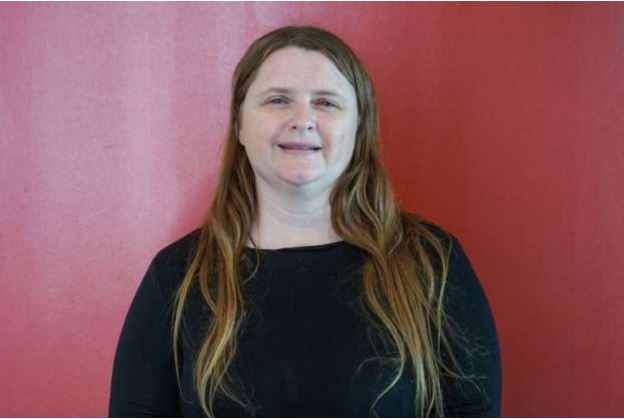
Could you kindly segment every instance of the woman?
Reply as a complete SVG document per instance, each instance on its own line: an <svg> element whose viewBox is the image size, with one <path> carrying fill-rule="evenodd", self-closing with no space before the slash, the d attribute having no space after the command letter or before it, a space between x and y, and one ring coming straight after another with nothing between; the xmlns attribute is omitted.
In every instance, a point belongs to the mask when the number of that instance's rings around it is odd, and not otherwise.
<svg viewBox="0 0 624 419"><path fill-rule="evenodd" d="M494 322L483 290L457 239L426 220L399 210L379 157L377 139L377 110L371 82L360 61L346 44L331 33L315 27L284 27L266 34L252 44L237 65L233 79L230 121L217 191L202 226L159 252L152 262L131 305L120 338L114 364L109 416L311 416L322 417L387 416L498 416L500 412L500 358Z"/></svg>

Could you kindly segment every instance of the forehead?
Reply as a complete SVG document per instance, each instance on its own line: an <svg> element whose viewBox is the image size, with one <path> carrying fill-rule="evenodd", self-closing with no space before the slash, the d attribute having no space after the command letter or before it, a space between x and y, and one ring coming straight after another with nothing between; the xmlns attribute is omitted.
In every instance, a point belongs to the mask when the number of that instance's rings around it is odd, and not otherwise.
<svg viewBox="0 0 624 419"><path fill-rule="evenodd" d="M276 51L269 55L261 65L254 81L250 87L250 91L258 92L267 88L280 87L298 90L321 90L330 89L338 91L346 96L354 93L353 87L331 61L321 53L316 51L310 51L294 47L288 47Z"/></svg>

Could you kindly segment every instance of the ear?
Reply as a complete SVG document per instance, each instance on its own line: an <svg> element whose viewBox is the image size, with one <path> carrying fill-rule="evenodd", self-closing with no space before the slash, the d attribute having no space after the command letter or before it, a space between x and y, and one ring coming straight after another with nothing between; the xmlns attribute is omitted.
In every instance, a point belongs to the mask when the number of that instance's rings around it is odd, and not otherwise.
<svg viewBox="0 0 624 419"><path fill-rule="evenodd" d="M236 121L234 125L234 129L235 135L239 143L244 147L243 137L241 125L240 125L239 121Z"/></svg>

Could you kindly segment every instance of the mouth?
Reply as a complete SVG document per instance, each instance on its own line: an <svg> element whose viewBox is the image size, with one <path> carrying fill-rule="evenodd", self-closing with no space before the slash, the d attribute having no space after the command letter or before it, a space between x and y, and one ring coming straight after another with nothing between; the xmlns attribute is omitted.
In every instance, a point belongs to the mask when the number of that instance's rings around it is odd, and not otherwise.
<svg viewBox="0 0 624 419"><path fill-rule="evenodd" d="M290 155L299 156L311 156L315 155L320 152L322 147L311 144L297 143L293 142L284 143L278 144L278 147L285 153Z"/></svg>
<svg viewBox="0 0 624 419"><path fill-rule="evenodd" d="M285 153L290 155L303 157L310 156L314 156L320 153L321 147L308 146L302 147L293 147L278 145L279 148Z"/></svg>
<svg viewBox="0 0 624 419"><path fill-rule="evenodd" d="M293 151L317 151L321 149L322 147L310 145L296 144L278 144L278 147L282 149L282 150Z"/></svg>

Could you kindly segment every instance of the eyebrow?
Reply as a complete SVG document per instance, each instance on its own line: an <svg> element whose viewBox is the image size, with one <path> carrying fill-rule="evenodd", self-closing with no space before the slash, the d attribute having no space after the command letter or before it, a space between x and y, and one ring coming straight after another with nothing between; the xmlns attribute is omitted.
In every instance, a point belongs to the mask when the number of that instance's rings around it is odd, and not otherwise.
<svg viewBox="0 0 624 419"><path fill-rule="evenodd" d="M289 88L281 87L272 87L263 91L258 94L259 96L263 96L269 93L273 93L292 94L293 90ZM316 90L312 92L315 95L320 95L333 96L339 98L343 98L343 96L337 92L333 90Z"/></svg>

